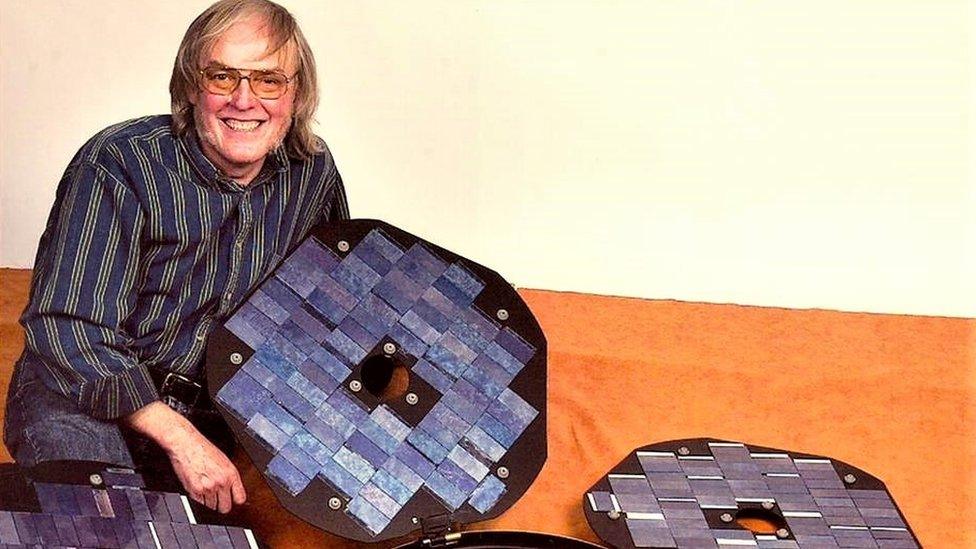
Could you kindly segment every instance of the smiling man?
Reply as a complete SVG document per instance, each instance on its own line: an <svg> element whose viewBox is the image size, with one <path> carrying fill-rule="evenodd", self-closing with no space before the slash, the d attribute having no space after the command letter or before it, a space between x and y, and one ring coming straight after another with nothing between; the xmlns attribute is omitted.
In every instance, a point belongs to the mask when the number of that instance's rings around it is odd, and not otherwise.
<svg viewBox="0 0 976 549"><path fill-rule="evenodd" d="M318 97L314 58L295 20L284 8L266 0L221 0L193 21L179 48L170 83L172 116L149 116L112 126L89 140L71 161L60 183L50 218L39 244L29 302L21 320L26 332L26 348L16 366L8 393L4 439L13 456L22 465L65 459L99 461L128 466L153 466L158 460L169 465L192 498L224 513L247 499L239 474L226 454L233 440L206 396L201 365L208 335L306 234L316 222L348 217L345 192L330 153L310 128Z"/></svg>

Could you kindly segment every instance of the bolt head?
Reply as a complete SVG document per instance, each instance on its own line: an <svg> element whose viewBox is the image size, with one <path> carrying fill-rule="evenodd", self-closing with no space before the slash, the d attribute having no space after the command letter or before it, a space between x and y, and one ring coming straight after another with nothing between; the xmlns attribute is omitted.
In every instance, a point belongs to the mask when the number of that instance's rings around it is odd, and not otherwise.
<svg viewBox="0 0 976 549"><path fill-rule="evenodd" d="M350 246L348 242L344 240L340 240L337 244L338 251L345 252L349 251L350 247Z"/></svg>
<svg viewBox="0 0 976 549"><path fill-rule="evenodd" d="M686 456L690 454L690 449L687 447L683 446L678 449L678 454L681 455Z"/></svg>
<svg viewBox="0 0 976 549"><path fill-rule="evenodd" d="M617 520L619 519L621 515L619 511L615 510L607 511L607 515L609 519L613 520Z"/></svg>
<svg viewBox="0 0 976 549"><path fill-rule="evenodd" d="M419 402L419 398L417 394L410 392L412 393L408 393L405 397L406 402L410 405L415 405Z"/></svg>
<svg viewBox="0 0 976 549"><path fill-rule="evenodd" d="M509 474L510 474L508 468L503 466L502 466L497 469L497 476L502 479L508 478Z"/></svg>
<svg viewBox="0 0 976 549"><path fill-rule="evenodd" d="M394 354L397 350L397 348L395 344L391 342L388 342L383 345L383 352L388 355L390 355Z"/></svg>
<svg viewBox="0 0 976 549"><path fill-rule="evenodd" d="M722 513L724 514L720 515L720 519L722 522L729 523L733 521L733 516L729 513Z"/></svg>
<svg viewBox="0 0 976 549"><path fill-rule="evenodd" d="M857 480L856 476L852 474L848 474L843 477L844 482L847 484L854 484Z"/></svg>
<svg viewBox="0 0 976 549"><path fill-rule="evenodd" d="M97 474L91 474L89 478L90 483L94 485L101 485L103 482L101 475Z"/></svg>
<svg viewBox="0 0 976 549"><path fill-rule="evenodd" d="M785 528L781 528L776 531L776 536L781 539L785 539L785 538L789 537L789 531Z"/></svg>
<svg viewBox="0 0 976 549"><path fill-rule="evenodd" d="M240 353L236 352L232 352L234 353L231 353L229 358L231 363L235 365L240 365L243 361L243 357Z"/></svg>
<svg viewBox="0 0 976 549"><path fill-rule="evenodd" d="M328 503L330 508L333 510L337 510L341 508L342 504L342 502L340 498L336 497L331 497L333 498L330 498Z"/></svg>
<svg viewBox="0 0 976 549"><path fill-rule="evenodd" d="M762 508L766 510L771 510L773 509L775 505L773 501L766 500L761 503Z"/></svg>
<svg viewBox="0 0 976 549"><path fill-rule="evenodd" d="M349 384L349 389L354 392L358 392L363 389L362 388L362 383L358 380L352 380Z"/></svg>
<svg viewBox="0 0 976 549"><path fill-rule="evenodd" d="M498 319L503 321L508 319L509 317L509 312L505 309L499 309L496 314L496 315Z"/></svg>

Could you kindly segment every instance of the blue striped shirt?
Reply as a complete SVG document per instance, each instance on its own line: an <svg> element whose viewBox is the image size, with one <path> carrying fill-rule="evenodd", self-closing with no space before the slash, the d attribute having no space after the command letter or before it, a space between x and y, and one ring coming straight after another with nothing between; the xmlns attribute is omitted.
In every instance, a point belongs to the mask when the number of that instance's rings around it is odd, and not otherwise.
<svg viewBox="0 0 976 549"><path fill-rule="evenodd" d="M34 367L48 386L76 401L82 411L106 420L126 415L159 398L146 368L174 371L198 377L207 336L306 234L317 221L348 218L348 209L341 179L328 150L304 160L288 157L281 146L267 156L260 174L245 187L220 174L202 152L194 134L178 138L171 133L169 116L152 116L120 123L97 134L75 155L60 182L53 208L37 252L28 306L21 319L26 333L26 349L18 367Z"/></svg>

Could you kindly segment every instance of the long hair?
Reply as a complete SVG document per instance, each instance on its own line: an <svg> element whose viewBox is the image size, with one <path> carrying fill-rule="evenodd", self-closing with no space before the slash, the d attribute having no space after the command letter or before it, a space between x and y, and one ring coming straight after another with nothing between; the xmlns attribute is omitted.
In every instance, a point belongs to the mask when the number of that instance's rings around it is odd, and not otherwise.
<svg viewBox="0 0 976 549"><path fill-rule="evenodd" d="M278 51L283 47L293 47L297 59L296 86L292 124L285 138L284 144L289 155L304 158L323 150L321 141L312 133L311 124L318 102L318 89L315 62L312 52L295 19L285 8L268 0L220 0L209 7L194 20L188 29L178 49L170 82L172 129L175 135L182 136L192 130L194 125L193 108L189 98L200 90L198 65L202 56L210 50L224 32L237 22L256 15L262 18L266 24L269 35L268 55Z"/></svg>

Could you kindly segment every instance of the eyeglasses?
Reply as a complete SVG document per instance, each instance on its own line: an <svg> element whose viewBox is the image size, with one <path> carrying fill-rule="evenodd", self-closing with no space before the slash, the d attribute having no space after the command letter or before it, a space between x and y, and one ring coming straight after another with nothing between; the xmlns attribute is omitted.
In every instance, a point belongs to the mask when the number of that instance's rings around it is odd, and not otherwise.
<svg viewBox="0 0 976 549"><path fill-rule="evenodd" d="M289 83L294 80L294 76L290 78L278 71L244 70L225 67L208 67L200 71L203 89L211 93L219 95L231 95L240 85L241 80L248 80L251 91L259 98L268 100L277 99L285 93Z"/></svg>

